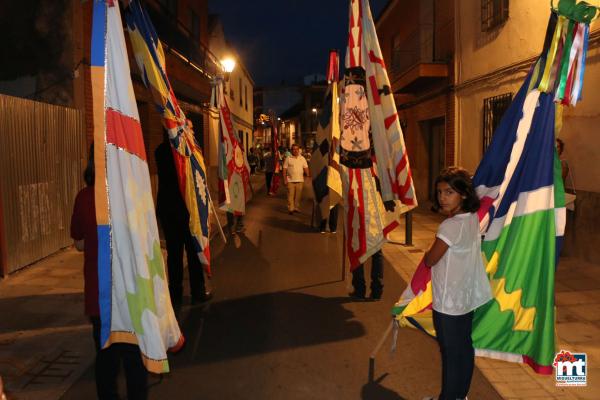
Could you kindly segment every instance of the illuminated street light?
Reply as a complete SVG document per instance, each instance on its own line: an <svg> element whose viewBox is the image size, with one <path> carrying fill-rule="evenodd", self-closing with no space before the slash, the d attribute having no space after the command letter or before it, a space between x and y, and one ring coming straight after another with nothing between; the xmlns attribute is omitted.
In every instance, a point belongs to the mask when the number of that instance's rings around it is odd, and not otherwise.
<svg viewBox="0 0 600 400"><path fill-rule="evenodd" d="M236 63L234 59L232 58L227 58L221 61L222 67L225 73L229 74L234 70Z"/></svg>
<svg viewBox="0 0 600 400"><path fill-rule="evenodd" d="M317 108L312 108L312 112L316 114L317 112Z"/></svg>
<svg viewBox="0 0 600 400"><path fill-rule="evenodd" d="M232 58L227 58L222 60L221 59L221 64L223 71L223 79L224 83L223 92L225 94L227 94L227 82L229 82L230 75L233 70L234 70L236 63L234 59Z"/></svg>

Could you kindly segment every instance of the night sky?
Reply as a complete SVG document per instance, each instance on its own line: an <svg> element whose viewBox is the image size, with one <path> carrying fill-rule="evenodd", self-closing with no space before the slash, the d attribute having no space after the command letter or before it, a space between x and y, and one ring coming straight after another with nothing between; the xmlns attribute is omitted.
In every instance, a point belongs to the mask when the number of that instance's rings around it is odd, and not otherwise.
<svg viewBox="0 0 600 400"><path fill-rule="evenodd" d="M235 47L247 68L258 86L277 85L283 83L298 83L304 75L319 73L325 75L329 49L339 49L342 65L347 40L348 22L348 0L209 0L209 9L210 13L219 15L223 24L227 40ZM374 19L378 16L388 0L370 0Z"/></svg>

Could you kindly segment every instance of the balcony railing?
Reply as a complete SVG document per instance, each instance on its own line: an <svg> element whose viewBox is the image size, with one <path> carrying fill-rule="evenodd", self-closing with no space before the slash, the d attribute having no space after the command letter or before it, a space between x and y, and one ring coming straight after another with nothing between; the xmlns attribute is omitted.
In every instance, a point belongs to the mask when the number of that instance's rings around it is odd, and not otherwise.
<svg viewBox="0 0 600 400"><path fill-rule="evenodd" d="M422 25L402 41L398 43L394 43L395 47L392 51L392 73L397 76L415 65L422 63L432 63L441 61L436 58L435 45L434 24Z"/></svg>
<svg viewBox="0 0 600 400"><path fill-rule="evenodd" d="M166 7L159 3L154 3L146 8L163 46L174 50L181 55L186 58L188 62L192 64L210 77L214 76L221 71L220 61L204 46L200 42L198 37L194 38L193 34L178 20L176 16L172 15Z"/></svg>

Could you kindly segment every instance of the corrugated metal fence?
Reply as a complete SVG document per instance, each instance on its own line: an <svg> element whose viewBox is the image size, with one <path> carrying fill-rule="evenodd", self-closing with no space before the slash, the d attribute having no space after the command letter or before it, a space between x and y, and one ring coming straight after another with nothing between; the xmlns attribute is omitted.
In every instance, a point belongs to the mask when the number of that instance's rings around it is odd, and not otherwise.
<svg viewBox="0 0 600 400"><path fill-rule="evenodd" d="M0 214L0 250L0 274L13 272L46 256L72 243L69 233L70 218L75 196L83 184L82 175L87 154L83 111L8 96L0 95Z"/></svg>

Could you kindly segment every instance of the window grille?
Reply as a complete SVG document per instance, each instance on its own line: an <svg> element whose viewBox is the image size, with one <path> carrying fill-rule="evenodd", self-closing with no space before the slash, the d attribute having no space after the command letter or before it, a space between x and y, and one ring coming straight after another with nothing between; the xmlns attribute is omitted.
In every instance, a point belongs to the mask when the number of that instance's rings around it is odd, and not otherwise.
<svg viewBox="0 0 600 400"><path fill-rule="evenodd" d="M494 133L500 122L504 114L508 108L512 100L512 93L508 93L484 99L483 118L483 152L485 152L490 144Z"/></svg>
<svg viewBox="0 0 600 400"><path fill-rule="evenodd" d="M481 0L481 28L482 32L487 32L503 24L509 18L509 0Z"/></svg>

